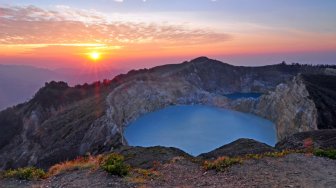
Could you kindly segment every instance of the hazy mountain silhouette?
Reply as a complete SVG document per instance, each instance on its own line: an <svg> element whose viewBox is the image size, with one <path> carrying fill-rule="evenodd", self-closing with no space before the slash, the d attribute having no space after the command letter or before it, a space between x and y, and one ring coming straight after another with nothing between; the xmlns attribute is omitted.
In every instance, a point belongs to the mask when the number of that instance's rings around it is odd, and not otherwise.
<svg viewBox="0 0 336 188"><path fill-rule="evenodd" d="M43 87L45 83L53 80L58 81L65 81L72 85L88 83L98 80L102 80L106 78L112 78L116 75L122 72L121 70L106 70L100 71L95 73L87 71L80 71L76 69L60 69L52 70L30 66L22 65L0 65L0 110L29 100L39 88Z"/></svg>

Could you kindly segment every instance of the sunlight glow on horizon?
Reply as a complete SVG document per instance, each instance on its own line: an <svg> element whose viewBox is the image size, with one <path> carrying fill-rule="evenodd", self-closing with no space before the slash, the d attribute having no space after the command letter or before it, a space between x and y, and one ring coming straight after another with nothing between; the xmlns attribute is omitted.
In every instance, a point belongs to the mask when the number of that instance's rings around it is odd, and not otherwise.
<svg viewBox="0 0 336 188"><path fill-rule="evenodd" d="M101 57L101 53L97 52L90 52L89 55L90 59L91 59L95 62L99 60Z"/></svg>
<svg viewBox="0 0 336 188"><path fill-rule="evenodd" d="M329 53L336 52L336 14L333 10L336 6L335 1L328 0L321 2L311 0L285 1L241 0L195 0L192 5L188 0L157 1L110 1L98 0L94 3L87 1L48 0L41 2L30 0L13 0L9 5L8 1L0 0L0 21L2 25L0 31L0 64L10 62L16 62L22 59L30 60L32 65L38 65L43 62L32 62L33 60L49 62L62 58L66 61L52 67L79 66L89 57L92 61L99 61L108 64L113 59L113 65L128 67L148 67L148 63L144 61L134 65L136 59L185 58L202 56L219 57L241 57L251 55L263 54L267 56L280 53L286 54ZM321 58L320 63L326 63L325 59ZM332 61L336 63L336 59L330 56ZM130 63L117 63L116 60Z"/></svg>

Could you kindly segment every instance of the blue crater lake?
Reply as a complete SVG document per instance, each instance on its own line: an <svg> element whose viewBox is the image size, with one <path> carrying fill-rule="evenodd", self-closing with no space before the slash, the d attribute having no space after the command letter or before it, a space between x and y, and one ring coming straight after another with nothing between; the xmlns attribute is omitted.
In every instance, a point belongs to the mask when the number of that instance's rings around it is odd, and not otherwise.
<svg viewBox="0 0 336 188"><path fill-rule="evenodd" d="M275 125L270 121L254 115L219 108L199 105L181 106L172 106L155 112L149 113L139 118L125 129L124 135L130 146L142 146L146 147L153 146L158 146L175 147L181 149L190 154L195 156L205 152L208 152L221 146L227 144L240 138L250 138L274 146L276 142L276 136Z"/></svg>

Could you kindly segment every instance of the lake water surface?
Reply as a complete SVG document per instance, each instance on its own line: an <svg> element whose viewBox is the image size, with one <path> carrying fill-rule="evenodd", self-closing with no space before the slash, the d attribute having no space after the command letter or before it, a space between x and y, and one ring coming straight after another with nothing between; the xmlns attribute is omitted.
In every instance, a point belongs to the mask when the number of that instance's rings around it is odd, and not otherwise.
<svg viewBox="0 0 336 188"><path fill-rule="evenodd" d="M213 107L198 105L194 105L186 106L183 105L179 106L173 106L154 112L145 115L139 118L128 126L125 131L125 137L129 145L134 146L164 146L180 148L186 152L195 156L205 152L208 152L221 146L229 143L240 138L251 138L270 145L274 146L276 142L276 137L275 126L272 122L254 115L234 111Z"/></svg>

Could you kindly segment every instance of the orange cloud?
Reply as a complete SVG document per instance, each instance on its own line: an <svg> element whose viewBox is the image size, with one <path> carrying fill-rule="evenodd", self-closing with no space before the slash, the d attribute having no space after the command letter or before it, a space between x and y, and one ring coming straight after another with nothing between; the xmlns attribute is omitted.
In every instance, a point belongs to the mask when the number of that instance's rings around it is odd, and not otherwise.
<svg viewBox="0 0 336 188"><path fill-rule="evenodd" d="M115 22L109 22L102 17L95 14L72 10L66 8L64 12L45 10L32 6L26 7L5 7L0 8L2 14L0 17L1 28L0 35L0 45L22 48L26 48L32 51L48 46L72 46L76 47L80 46L88 48L96 47L105 50L116 49L115 46L124 47L131 51L136 51L137 48L147 48L160 49L175 48L185 46L192 46L224 42L231 39L231 35L200 29L190 29L181 25L156 24L152 23L137 23L117 21ZM83 18L90 21L82 21ZM92 44L97 44L97 46L91 45Z"/></svg>

